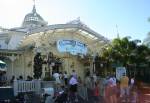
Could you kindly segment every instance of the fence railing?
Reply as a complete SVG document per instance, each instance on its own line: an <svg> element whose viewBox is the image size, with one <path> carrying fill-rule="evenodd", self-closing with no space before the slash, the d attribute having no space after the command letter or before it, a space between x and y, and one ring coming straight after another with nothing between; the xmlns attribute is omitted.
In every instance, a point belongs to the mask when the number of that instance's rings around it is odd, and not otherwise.
<svg viewBox="0 0 150 103"><path fill-rule="evenodd" d="M42 89L43 88L47 88L51 87L55 88L55 81L48 81L34 80L30 81L20 80L15 80L14 83L13 87L14 89L14 94L15 96L19 94L18 93L33 92L37 93L35 94L40 94Z"/></svg>
<svg viewBox="0 0 150 103"><path fill-rule="evenodd" d="M15 96L19 94L18 93L32 92L37 92L38 93L41 87L40 86L40 81L36 80L38 81L25 81L21 80L17 80L15 81L14 82L14 88L13 86L14 90L14 94Z"/></svg>
<svg viewBox="0 0 150 103"><path fill-rule="evenodd" d="M15 96L19 94L18 93L33 92L38 93L36 94L40 94L42 89L42 88L46 88L53 87L55 90L56 85L55 87L55 81L46 81L36 80L28 81L20 80L16 80L15 82L14 80L14 84L13 86L14 90L14 94ZM87 87L85 85L81 84L82 85L79 85L78 89L78 93L80 96L81 97L86 100L88 100L88 94ZM100 82L99 88L101 97L102 96L104 95L104 82L105 80L101 78L101 80L99 77L98 81Z"/></svg>

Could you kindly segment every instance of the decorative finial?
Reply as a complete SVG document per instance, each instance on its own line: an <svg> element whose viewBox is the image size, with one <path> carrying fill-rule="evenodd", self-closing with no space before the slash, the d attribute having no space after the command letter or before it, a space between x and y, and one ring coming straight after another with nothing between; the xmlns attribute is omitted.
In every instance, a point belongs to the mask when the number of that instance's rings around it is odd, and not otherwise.
<svg viewBox="0 0 150 103"><path fill-rule="evenodd" d="M33 5L35 5L35 0L33 0Z"/></svg>
<svg viewBox="0 0 150 103"><path fill-rule="evenodd" d="M33 8L32 12L35 13L36 13L35 2L35 0L33 0L33 4L34 2L33 7Z"/></svg>
<svg viewBox="0 0 150 103"><path fill-rule="evenodd" d="M118 25L116 23L117 34L117 38L121 38L119 36Z"/></svg>

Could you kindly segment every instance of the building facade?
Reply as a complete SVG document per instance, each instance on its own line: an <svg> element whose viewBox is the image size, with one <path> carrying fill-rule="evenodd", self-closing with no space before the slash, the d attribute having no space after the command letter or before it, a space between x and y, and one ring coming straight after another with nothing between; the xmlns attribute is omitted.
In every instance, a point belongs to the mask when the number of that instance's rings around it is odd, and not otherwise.
<svg viewBox="0 0 150 103"><path fill-rule="evenodd" d="M69 75L73 69L83 78L88 69L92 72L96 70L94 70L93 60L95 55L97 54L101 54L103 48L109 44L109 40L103 36L94 31L86 25L79 20L81 19L77 19L64 24L60 24L50 25L38 14L34 4L32 12L26 15L23 21L23 23L21 27L6 29L1 28L2 32L0 32L0 59L4 61L7 65L7 74L8 78L11 78L14 74L17 78L21 74L25 79L28 75L33 77L34 73L34 62L35 56L38 52L39 53L41 54L42 62L42 78L49 74L52 74L53 71L58 71L60 72L67 71Z"/></svg>

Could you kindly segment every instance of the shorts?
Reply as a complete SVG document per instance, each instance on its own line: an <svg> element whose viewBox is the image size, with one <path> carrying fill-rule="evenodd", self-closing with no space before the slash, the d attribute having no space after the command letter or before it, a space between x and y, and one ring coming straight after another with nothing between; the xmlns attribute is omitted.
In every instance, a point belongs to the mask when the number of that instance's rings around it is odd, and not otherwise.
<svg viewBox="0 0 150 103"><path fill-rule="evenodd" d="M129 96L129 88L127 87L123 87L125 88L121 88L121 96L120 94L121 97L125 96Z"/></svg>
<svg viewBox="0 0 150 103"><path fill-rule="evenodd" d="M70 91L73 92L77 92L77 84L73 85L70 85Z"/></svg>
<svg viewBox="0 0 150 103"><path fill-rule="evenodd" d="M117 88L118 87L114 86L112 88L112 93L113 95L117 94Z"/></svg>
<svg viewBox="0 0 150 103"><path fill-rule="evenodd" d="M93 96L93 100L96 102L100 101L99 100L99 97L97 96Z"/></svg>

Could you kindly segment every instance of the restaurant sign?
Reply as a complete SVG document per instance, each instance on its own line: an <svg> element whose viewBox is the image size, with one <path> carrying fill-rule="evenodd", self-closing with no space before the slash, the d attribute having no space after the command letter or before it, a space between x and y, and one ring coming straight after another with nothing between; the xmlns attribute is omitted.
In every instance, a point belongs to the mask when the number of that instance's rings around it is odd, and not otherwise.
<svg viewBox="0 0 150 103"><path fill-rule="evenodd" d="M72 54L73 55L81 54L82 55L86 55L87 53L87 45L79 41L73 40L58 40L57 43L57 48L59 52L68 52Z"/></svg>

